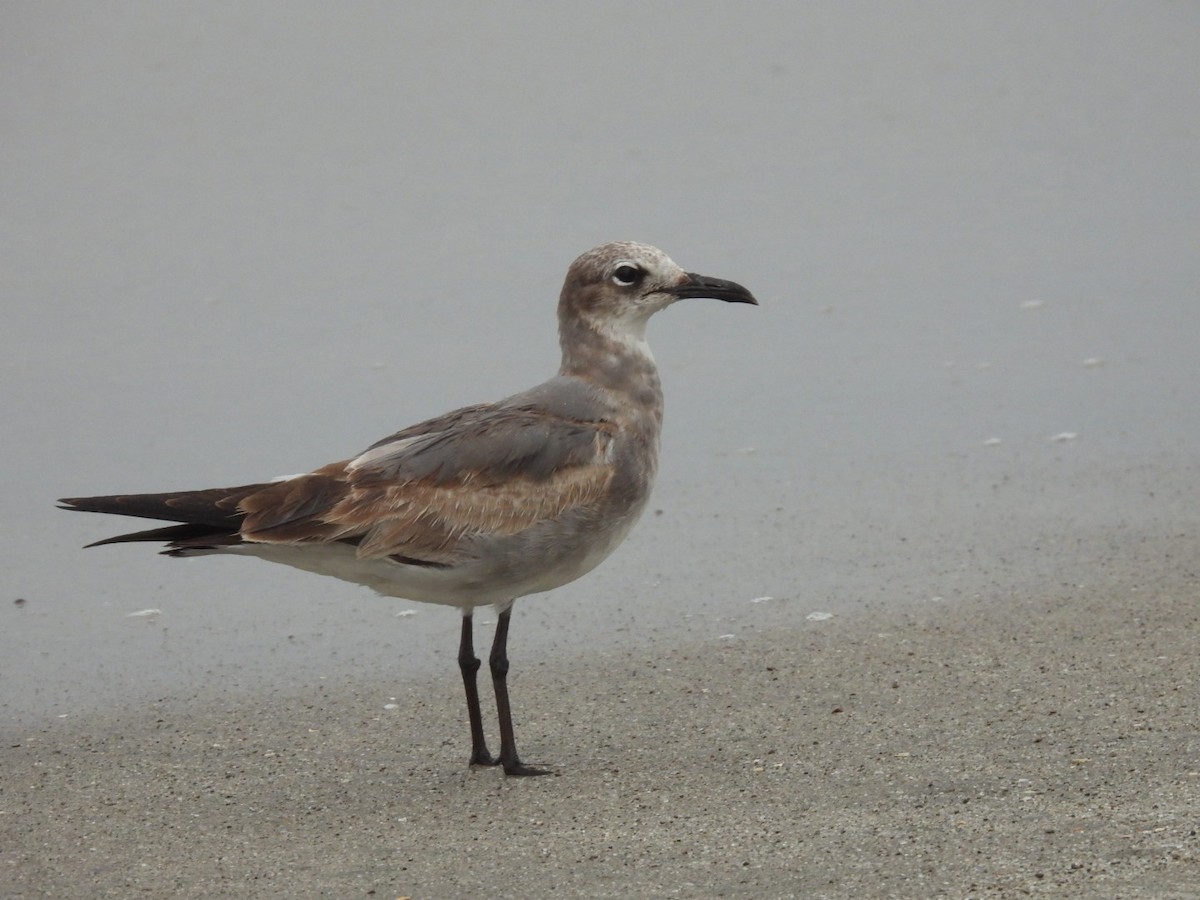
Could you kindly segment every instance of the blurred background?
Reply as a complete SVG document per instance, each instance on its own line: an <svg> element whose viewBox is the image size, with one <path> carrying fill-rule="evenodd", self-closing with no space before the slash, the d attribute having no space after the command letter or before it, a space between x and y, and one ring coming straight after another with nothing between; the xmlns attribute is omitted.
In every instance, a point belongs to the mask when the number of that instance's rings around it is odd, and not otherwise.
<svg viewBox="0 0 1200 900"><path fill-rule="evenodd" d="M519 603L511 647L514 674L556 654L720 639L767 627L819 627L810 614L854 615L878 606L1087 585L1142 566L1148 578L1195 563L1176 548L1196 534L1200 371L1200 7L1186 3L909 2L520 4L6 3L0 47L0 455L6 495L0 574L0 713L18 726L143 702L365 677L380 684L455 670L455 611L375 598L366 589L245 559L164 560L146 546L79 547L138 523L55 511L56 497L247 483L345 458L401 426L461 404L496 399L551 375L557 366L554 302L569 261L601 241L632 238L660 246L685 268L746 283L762 301L759 309L700 302L676 305L650 326L668 401L659 485L646 518L610 562L577 584Z"/></svg>

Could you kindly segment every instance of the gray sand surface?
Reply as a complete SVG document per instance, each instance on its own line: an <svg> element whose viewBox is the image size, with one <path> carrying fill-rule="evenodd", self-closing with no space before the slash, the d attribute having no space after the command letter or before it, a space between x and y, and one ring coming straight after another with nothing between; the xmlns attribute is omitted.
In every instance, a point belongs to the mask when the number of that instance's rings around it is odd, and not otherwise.
<svg viewBox="0 0 1200 900"><path fill-rule="evenodd" d="M1200 878L1200 723L1196 708L1200 614L1196 579L1181 560L1196 557L1194 540L1136 545L1095 584L952 603L928 603L768 630L749 638L584 658L582 665L528 663L513 670L524 757L556 768L558 776L509 780L495 770L467 770L459 684L449 655L444 678L397 687L380 678L230 701L159 702L135 717L66 719L54 726L5 734L7 770L0 819L6 896L366 897L566 896L887 897L976 896L1196 897ZM1134 573L1157 568L1170 574L1148 583Z"/></svg>

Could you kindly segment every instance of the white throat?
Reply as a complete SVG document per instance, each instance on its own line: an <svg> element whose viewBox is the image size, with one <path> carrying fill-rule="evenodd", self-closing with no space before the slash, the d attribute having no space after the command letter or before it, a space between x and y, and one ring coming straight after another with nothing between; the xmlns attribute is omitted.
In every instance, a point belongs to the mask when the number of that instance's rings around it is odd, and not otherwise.
<svg viewBox="0 0 1200 900"><path fill-rule="evenodd" d="M652 310L640 309L630 309L623 316L607 317L601 321L592 323L596 331L629 352L653 361L654 358L646 339L646 329Z"/></svg>

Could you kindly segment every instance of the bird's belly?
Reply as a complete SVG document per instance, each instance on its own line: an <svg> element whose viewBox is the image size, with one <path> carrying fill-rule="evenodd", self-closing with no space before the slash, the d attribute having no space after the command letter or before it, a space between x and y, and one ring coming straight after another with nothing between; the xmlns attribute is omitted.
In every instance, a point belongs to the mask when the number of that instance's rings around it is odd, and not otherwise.
<svg viewBox="0 0 1200 900"><path fill-rule="evenodd" d="M246 543L221 552L250 556L365 586L383 595L461 607L474 605L470 598L464 596L462 573L456 568L439 568L404 565L388 558L359 559L353 546L341 543L308 545L284 545Z"/></svg>
<svg viewBox="0 0 1200 900"><path fill-rule="evenodd" d="M563 523L548 523L510 537L481 539L476 551L460 562L443 567L410 565L388 558L358 558L354 546L343 543L292 545L248 543L220 551L255 557L369 587L381 595L466 608L490 604L506 606L519 597L550 590L575 580L595 568L622 542L638 518L636 512L609 521L609 527L593 531Z"/></svg>

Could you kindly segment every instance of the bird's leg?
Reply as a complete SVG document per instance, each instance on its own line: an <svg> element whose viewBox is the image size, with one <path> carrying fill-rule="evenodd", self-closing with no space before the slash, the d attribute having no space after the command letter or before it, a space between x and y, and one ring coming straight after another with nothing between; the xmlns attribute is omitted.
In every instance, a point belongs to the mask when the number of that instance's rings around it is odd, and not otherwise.
<svg viewBox="0 0 1200 900"><path fill-rule="evenodd" d="M501 737L501 748L499 761L507 775L526 776L550 774L547 770L526 766L519 759L516 746L507 686L507 674L509 666L506 650L507 637L511 611L511 607L502 612L499 616L489 661L495 692Z"/></svg>
<svg viewBox="0 0 1200 900"><path fill-rule="evenodd" d="M458 660L464 682L472 742L470 765L495 765L497 760L492 757L487 748L483 731L479 697L477 686L477 673L481 665L480 660L474 655L473 640L473 617L471 613L465 613L462 617L462 626Z"/></svg>

